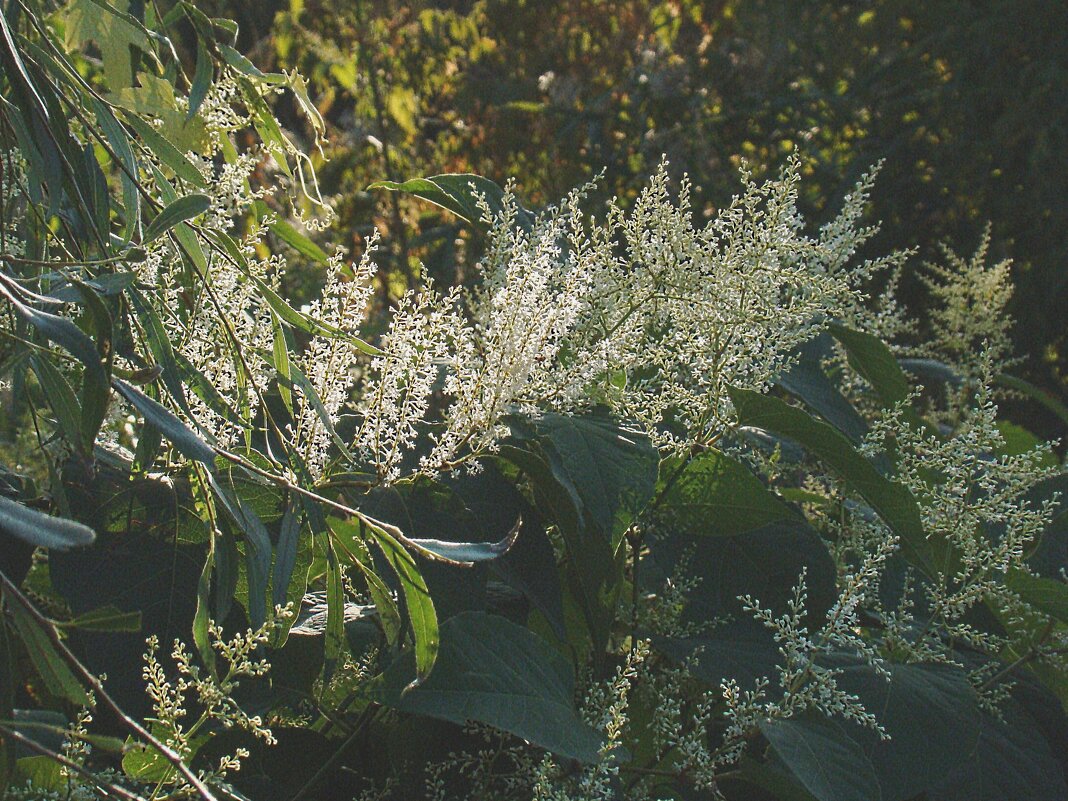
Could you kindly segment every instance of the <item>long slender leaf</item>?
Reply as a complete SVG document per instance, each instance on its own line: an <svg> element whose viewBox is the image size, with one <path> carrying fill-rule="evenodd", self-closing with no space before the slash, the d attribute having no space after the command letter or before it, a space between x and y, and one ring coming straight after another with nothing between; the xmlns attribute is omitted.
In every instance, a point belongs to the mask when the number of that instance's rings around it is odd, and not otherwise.
<svg viewBox="0 0 1068 801"><path fill-rule="evenodd" d="M437 615L425 582L411 554L387 531L377 526L368 525L367 530L380 549L400 582L413 637L416 669L416 676L406 689L411 689L422 683L429 676L437 658L440 644Z"/></svg>
<svg viewBox="0 0 1068 801"><path fill-rule="evenodd" d="M210 208L210 198L203 194L190 194L176 200L167 205L151 222L145 232L143 242L147 244L165 233L180 223L194 218L202 214Z"/></svg>
<svg viewBox="0 0 1068 801"><path fill-rule="evenodd" d="M141 414L167 437L179 451L189 458L213 467L215 460L215 451L175 415L159 403L122 379L114 378L112 384Z"/></svg>
<svg viewBox="0 0 1068 801"><path fill-rule="evenodd" d="M72 520L52 516L30 508L0 494L0 531L28 542L34 545L59 550L88 545L95 541L95 532L87 526Z"/></svg>

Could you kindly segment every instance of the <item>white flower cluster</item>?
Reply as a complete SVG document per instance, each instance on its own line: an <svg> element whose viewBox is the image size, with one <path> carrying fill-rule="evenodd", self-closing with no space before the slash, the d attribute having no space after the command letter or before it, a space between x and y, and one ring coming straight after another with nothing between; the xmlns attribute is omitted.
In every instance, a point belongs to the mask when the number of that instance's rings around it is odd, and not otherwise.
<svg viewBox="0 0 1068 801"><path fill-rule="evenodd" d="M806 236L796 205L800 166L794 158L774 180L758 184L745 172L743 194L704 228L694 228L686 180L672 199L666 165L662 165L628 213L613 200L603 221L589 221L581 207L584 188L524 227L515 197L508 191L495 214L482 199L483 220L490 227L487 253L480 267L483 282L464 299L467 313L461 314L459 297L434 295L431 289L403 301L381 345L388 355L377 359L360 393L362 425L356 446L386 480L396 479L405 453L425 444L416 432L433 423L429 452L417 464L423 472L441 471L493 449L508 413L536 414L546 408L567 412L606 402L619 416L640 421L657 444L680 449L718 437L731 418L727 385L763 390L788 363L792 348L815 334L828 316L854 318L880 330L898 330L897 311L890 303L882 314L864 316L862 287L878 272L900 268L900 256L847 268L849 257L874 231L856 226L871 186L866 177L847 199L841 214L815 237Z"/></svg>
<svg viewBox="0 0 1068 801"><path fill-rule="evenodd" d="M293 615L289 607L276 607L274 619L258 629L244 632L227 639L219 625L213 622L209 623L208 633L213 648L225 663L206 672L194 661L192 654L180 640L175 640L171 655L176 673L171 679L158 657L159 644L155 635L148 638L142 673L148 695L153 705L155 729L164 743L185 759L191 758L198 733L213 723L226 728L237 727L245 730L269 744L275 744L273 734L260 717L248 715L232 697L241 677L263 677L271 667L266 660L254 657L255 652L269 640L274 626ZM201 776L206 781L222 780L230 772L237 771L248 753L247 749L239 748L232 754L222 756L215 770ZM183 722L192 701L201 712L195 721L187 727ZM167 783L183 788L185 779L175 770Z"/></svg>
<svg viewBox="0 0 1068 801"><path fill-rule="evenodd" d="M948 435L912 427L895 412L873 425L871 449L882 447L896 459L897 479L910 490L920 505L925 532L932 542L945 544L954 551L951 566L923 588L930 606L931 621L923 630L925 636L911 646L927 658L946 651L944 633L994 654L1001 645L990 633L979 631L962 620L970 609L985 601L994 600L1012 605L1016 600L1003 581L1009 569L1026 570L1025 550L1050 523L1057 500L1056 495L1036 504L1026 497L1041 482L1062 472L1049 442L1017 454L1006 453L1006 442L997 422L998 407L992 399L993 357L983 355L972 369L979 376L977 384L969 384L972 396L955 429Z"/></svg>
<svg viewBox="0 0 1068 801"><path fill-rule="evenodd" d="M965 378L974 380L980 376L975 371L983 365L974 356L982 352L996 374L1014 362L1010 337L1013 321L1006 309L1013 293L1009 259L989 265L990 229L988 225L977 249L970 260L965 260L947 247L943 247L946 265L927 264L930 274L924 278L934 301L931 316L932 337L928 347L930 354L947 362Z"/></svg>

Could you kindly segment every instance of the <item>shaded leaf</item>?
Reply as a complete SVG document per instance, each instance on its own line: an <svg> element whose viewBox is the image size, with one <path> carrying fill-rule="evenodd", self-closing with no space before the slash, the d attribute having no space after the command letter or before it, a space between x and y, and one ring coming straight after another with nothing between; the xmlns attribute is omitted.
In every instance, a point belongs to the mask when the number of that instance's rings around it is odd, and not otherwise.
<svg viewBox="0 0 1068 801"><path fill-rule="evenodd" d="M602 738L580 719L573 705L574 681L570 666L554 649L528 630L500 617L479 612L465 612L442 623L442 646L435 672L420 686L404 693L403 689L413 673L409 659L396 662L367 690L370 698L405 712L440 718L461 724L474 719L511 733L562 756L590 763L597 761Z"/></svg>
<svg viewBox="0 0 1068 801"><path fill-rule="evenodd" d="M794 718L760 721L760 729L781 761L805 788L819 801L878 801L881 797L881 789L870 761L858 743L836 722L814 711Z"/></svg>
<svg viewBox="0 0 1068 801"><path fill-rule="evenodd" d="M56 550L62 550L91 544L95 538L95 533L91 528L72 520L52 516L30 508L22 504L0 495L0 531L35 545Z"/></svg>

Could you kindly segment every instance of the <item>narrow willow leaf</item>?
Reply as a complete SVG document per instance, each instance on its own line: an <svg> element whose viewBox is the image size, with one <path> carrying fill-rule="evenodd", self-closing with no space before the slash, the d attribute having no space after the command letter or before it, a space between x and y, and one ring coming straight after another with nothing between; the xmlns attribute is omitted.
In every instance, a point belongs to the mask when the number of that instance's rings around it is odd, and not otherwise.
<svg viewBox="0 0 1068 801"><path fill-rule="evenodd" d="M216 477L208 471L207 479L217 498L233 519L244 535L245 549L245 560L248 588L247 609L252 626L257 629L267 621L267 593L271 570L272 554L271 538L261 518L249 502L239 496L232 483Z"/></svg>
<svg viewBox="0 0 1068 801"><path fill-rule="evenodd" d="M80 392L81 410L81 436L86 449L91 449L106 416L110 401L111 389L107 378L111 371L113 353L112 349L113 323L110 312L96 291L81 281L72 280L73 287L78 291L87 310L95 335L95 347L103 370L86 370Z"/></svg>
<svg viewBox="0 0 1068 801"><path fill-rule="evenodd" d="M232 47L223 43L219 43L219 51L228 65L245 75L272 85L282 85L286 83L285 76L277 73L268 74L261 71L243 55Z"/></svg>
<svg viewBox="0 0 1068 801"><path fill-rule="evenodd" d="M191 161L160 133L153 127L132 113L125 113L125 117L127 122L135 131L149 149L168 167L181 179L200 188L207 188L207 184L204 178Z"/></svg>
<svg viewBox="0 0 1068 801"><path fill-rule="evenodd" d="M363 352L370 355L385 355L383 351L344 331L301 312L291 306L258 277L252 276L252 279L256 284L264 299L270 307L279 317L299 330L310 334L335 338L340 338L354 345Z"/></svg>
<svg viewBox="0 0 1068 801"><path fill-rule="evenodd" d="M89 545L95 540L95 532L87 526L72 520L52 516L30 508L0 494L0 531L37 546L60 550Z"/></svg>
<svg viewBox="0 0 1068 801"><path fill-rule="evenodd" d="M522 520L516 522L507 537L495 543L477 542L455 542L432 539L412 538L408 540L423 551L455 563L471 564L496 560L508 552L515 543L521 529Z"/></svg>
<svg viewBox="0 0 1068 801"><path fill-rule="evenodd" d="M215 458L215 451L175 415L155 400L147 396L135 387L120 379L114 378L112 383L116 390L124 397L182 453L189 458L206 464L210 468L214 466Z"/></svg>
<svg viewBox="0 0 1068 801"><path fill-rule="evenodd" d="M279 394L289 414L293 416L294 412L291 384L293 380L291 370L291 364L289 354L289 345L286 339L286 332L276 312L271 311L271 318L273 339L272 340L272 363L280 378L277 384Z"/></svg>
<svg viewBox="0 0 1068 801"><path fill-rule="evenodd" d="M402 631L402 620L392 594L380 576L359 557L365 543L365 527L359 522L352 522L331 517L329 521L329 527L338 541L338 549L347 556L347 561L357 567L363 575L373 602L378 612L383 631L391 647L397 643Z"/></svg>
<svg viewBox="0 0 1068 801"><path fill-rule="evenodd" d="M345 627L345 597L341 565L331 544L327 543L327 617L324 650L324 662L323 675L324 681L329 681L339 664L346 644Z"/></svg>
<svg viewBox="0 0 1068 801"><path fill-rule="evenodd" d="M198 112L210 89L214 75L214 68L210 54L202 39L198 38L197 43L197 59L194 77L190 89L188 103L187 120L193 118Z"/></svg>
<svg viewBox="0 0 1068 801"><path fill-rule="evenodd" d="M88 702L88 695L39 623L16 599L8 599L7 606L17 631L36 670L51 694L64 699L77 706L85 706Z"/></svg>
<svg viewBox="0 0 1068 801"><path fill-rule="evenodd" d="M36 309L22 302L16 295L17 287L13 291L9 283L10 279L0 275L0 291L10 302L19 316L39 331L41 335L65 349L85 365L87 373L93 374L93 379L107 383L107 376L96 346L90 337L69 319Z"/></svg>
<svg viewBox="0 0 1068 801"><path fill-rule="evenodd" d="M847 485L863 497L901 539L903 547L910 558L931 575L937 575L939 566L934 549L938 544L926 538L917 502L905 487L882 476L875 467L856 450L846 437L828 424L816 420L802 410L791 406L779 399L748 390L732 388L729 393L741 424L764 429L795 440L831 467Z"/></svg>
<svg viewBox="0 0 1068 801"><path fill-rule="evenodd" d="M473 174L442 174L424 178L415 178L400 183L391 181L380 181L370 184L367 189L383 189L410 193L441 207L470 223L480 227L485 226L481 219L483 212L477 206L479 196L484 197L492 212L498 215L503 209L503 191L499 185L481 176ZM525 209L520 209L517 221L521 227L529 229L533 225L534 214Z"/></svg>
<svg viewBox="0 0 1068 801"><path fill-rule="evenodd" d="M145 340L153 357L162 370L162 380L173 402L186 413L190 414L178 365L169 335L154 307L136 288L131 287L128 292L128 297L141 325L145 331Z"/></svg>
<svg viewBox="0 0 1068 801"><path fill-rule="evenodd" d="M191 194L180 198L167 205L150 223L144 234L143 244L147 244L165 233L180 223L194 218L206 212L210 207L210 198L203 194Z"/></svg>
<svg viewBox="0 0 1068 801"><path fill-rule="evenodd" d="M74 392L64 376L49 360L35 354L31 359L31 365L44 393L55 415L60 429L67 441L85 453L81 436L81 411Z"/></svg>
<svg viewBox="0 0 1068 801"><path fill-rule="evenodd" d="M141 611L123 611L112 605L107 605L80 615L71 620L55 624L62 628L72 628L90 631L113 632L126 632L135 633L141 630Z"/></svg>
<svg viewBox="0 0 1068 801"><path fill-rule="evenodd" d="M472 719L506 731L564 757L590 763L598 761L602 738L580 718L574 706L574 679L569 663L556 651L529 630L498 616L477 612L465 612L443 621L441 654L435 672L420 686L406 685L412 673L411 659L400 659L366 691L372 699L405 712L439 718L462 724Z"/></svg>
<svg viewBox="0 0 1068 801"><path fill-rule="evenodd" d="M369 525L366 529L381 550L387 562L396 574L400 583L412 632L415 652L416 675L406 689L412 689L426 680L434 666L440 645L437 615L425 582L411 554L387 531L377 526Z"/></svg>
<svg viewBox="0 0 1068 801"><path fill-rule="evenodd" d="M318 263L325 264L328 260L327 254L309 238L295 229L292 225L282 219L274 221L270 226L269 230L297 251Z"/></svg>
<svg viewBox="0 0 1068 801"><path fill-rule="evenodd" d="M881 789L871 762L859 744L837 723L816 712L792 718L763 720L758 726L778 757L802 785L819 801L880 801Z"/></svg>

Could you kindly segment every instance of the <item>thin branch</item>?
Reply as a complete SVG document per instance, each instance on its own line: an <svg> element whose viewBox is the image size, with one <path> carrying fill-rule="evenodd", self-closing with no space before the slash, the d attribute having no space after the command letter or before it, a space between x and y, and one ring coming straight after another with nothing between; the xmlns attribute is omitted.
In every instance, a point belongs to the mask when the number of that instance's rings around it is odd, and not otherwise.
<svg viewBox="0 0 1068 801"><path fill-rule="evenodd" d="M84 666L62 640L49 619L42 614L4 573L0 571L0 587L23 607L43 630L52 644L72 667L79 673L101 701L132 731L141 739L161 753L167 761L171 763L196 791L203 801L219 801L204 782L182 759L180 755L153 735L135 719L128 715L107 692L99 678Z"/></svg>
<svg viewBox="0 0 1068 801"><path fill-rule="evenodd" d="M108 796L126 801L146 801L143 796L131 792L119 786L106 781L62 754L51 750L6 724L0 724L0 729L13 741L18 743L24 747L50 759L62 765L67 769L75 772L89 781Z"/></svg>

